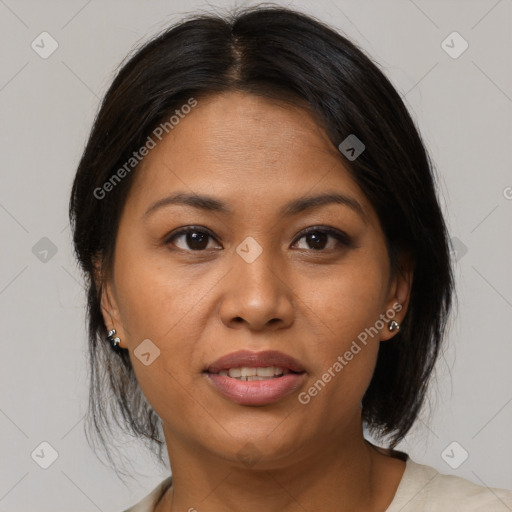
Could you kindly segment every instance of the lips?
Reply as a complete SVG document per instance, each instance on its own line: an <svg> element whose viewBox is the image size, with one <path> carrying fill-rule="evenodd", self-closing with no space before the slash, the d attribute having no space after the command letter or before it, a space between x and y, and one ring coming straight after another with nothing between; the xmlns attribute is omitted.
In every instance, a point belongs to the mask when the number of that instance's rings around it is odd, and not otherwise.
<svg viewBox="0 0 512 512"><path fill-rule="evenodd" d="M236 404L250 406L264 406L278 401L295 392L306 381L306 372L301 364L292 357L277 351L252 352L248 351L239 351L222 357L210 365L203 372L212 388L215 391ZM273 367L284 371L283 374L257 380L239 380L226 374L226 370L250 368L264 368L269 369Z"/></svg>
<svg viewBox="0 0 512 512"><path fill-rule="evenodd" d="M295 373L302 373L306 370L299 362L292 357L281 352L272 350L259 352L254 352L243 350L223 356L207 367L206 372L212 374L217 374L221 371L233 368L249 367L254 368L276 367L283 368Z"/></svg>

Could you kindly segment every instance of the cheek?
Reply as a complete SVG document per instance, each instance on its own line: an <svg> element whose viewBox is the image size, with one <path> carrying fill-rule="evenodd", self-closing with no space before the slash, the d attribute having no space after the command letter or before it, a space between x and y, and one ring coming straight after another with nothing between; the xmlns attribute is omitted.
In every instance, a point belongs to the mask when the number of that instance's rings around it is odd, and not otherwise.
<svg viewBox="0 0 512 512"><path fill-rule="evenodd" d="M311 311L311 316L316 316L324 327L323 332L330 338L338 338L342 348L364 330L374 325L380 314L384 312L386 293L387 274L386 270L380 262L380 258L372 255L372 251L361 251L353 252L352 256L337 266L332 267L322 276L317 275L301 281L300 290L298 294Z"/></svg>
<svg viewBox="0 0 512 512"><path fill-rule="evenodd" d="M190 387L191 374L197 371L202 347L198 341L202 338L206 323L211 313L210 297L215 286L226 272L222 269L194 270L176 264L162 251L144 249L140 244L133 244L122 252L125 256L116 259L116 295L126 339L136 376L145 395L155 408L170 403L185 410L195 402L189 398L194 392ZM161 352L150 366L144 366L136 357L138 344L147 339L151 340Z"/></svg>
<svg viewBox="0 0 512 512"><path fill-rule="evenodd" d="M202 310L201 300L206 296L210 286L196 279L192 280L179 267L162 264L162 259L141 251L138 253L133 250L130 257L119 258L116 262L116 293L126 339L135 375L142 391L153 408L161 418L174 418L174 422L181 425L185 431L187 424L185 418L199 414L195 408L198 398L190 385L190 370L194 364L201 327L200 322L193 321ZM147 366L137 358L137 348L142 341L150 339L159 350L158 356ZM183 419L176 418L175 410L183 412Z"/></svg>
<svg viewBox="0 0 512 512"><path fill-rule="evenodd" d="M116 263L116 289L119 308L128 339L127 343L132 346L146 338L154 339L156 342L174 338L172 332L179 332L186 326L190 327L195 325L189 321L195 309L207 293L213 279L198 280L189 272L184 272L180 266L167 264L165 255L141 251L137 252L133 251L129 257L120 258Z"/></svg>
<svg viewBox="0 0 512 512"><path fill-rule="evenodd" d="M387 274L376 251L361 251L335 268L331 268L328 275L315 279L315 293L308 292L314 281L304 280L298 294L307 306L304 310L306 316L304 329L316 325L319 330L316 337L314 354L309 354L312 358L312 375L310 382L315 388L311 390L316 406L323 409L333 403L338 403L341 412L357 406L369 384L375 367L380 338L376 330L382 327L382 323L377 324L380 314L385 313Z"/></svg>

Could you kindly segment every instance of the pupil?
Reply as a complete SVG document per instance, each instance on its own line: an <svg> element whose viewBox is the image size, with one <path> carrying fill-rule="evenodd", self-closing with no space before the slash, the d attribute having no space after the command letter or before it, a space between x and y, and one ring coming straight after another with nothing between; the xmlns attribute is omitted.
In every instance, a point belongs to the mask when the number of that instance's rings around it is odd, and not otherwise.
<svg viewBox="0 0 512 512"><path fill-rule="evenodd" d="M312 248L316 250L324 248L326 239L327 238L327 234L323 233L315 232L307 235L309 238L308 243Z"/></svg>
<svg viewBox="0 0 512 512"><path fill-rule="evenodd" d="M194 232L187 234L187 242L190 248L197 250L206 248L208 240L207 241L208 235Z"/></svg>

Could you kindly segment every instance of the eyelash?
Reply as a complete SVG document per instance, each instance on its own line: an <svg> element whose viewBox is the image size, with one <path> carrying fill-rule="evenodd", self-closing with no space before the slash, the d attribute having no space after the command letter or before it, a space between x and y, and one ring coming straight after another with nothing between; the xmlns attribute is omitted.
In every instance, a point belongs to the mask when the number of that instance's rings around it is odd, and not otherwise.
<svg viewBox="0 0 512 512"><path fill-rule="evenodd" d="M352 238L347 234L336 229L327 227L313 226L303 231L296 239L293 244L295 244L304 237L312 233L319 233L328 235L332 237L345 248L356 247ZM190 226L173 234L164 241L166 245L171 244L173 240L183 235L194 233L204 234L215 240L216 240L215 236L206 228L197 226ZM178 250L197 253L205 252L209 249L194 250L177 248ZM308 249L316 253L327 252L330 250L328 249Z"/></svg>

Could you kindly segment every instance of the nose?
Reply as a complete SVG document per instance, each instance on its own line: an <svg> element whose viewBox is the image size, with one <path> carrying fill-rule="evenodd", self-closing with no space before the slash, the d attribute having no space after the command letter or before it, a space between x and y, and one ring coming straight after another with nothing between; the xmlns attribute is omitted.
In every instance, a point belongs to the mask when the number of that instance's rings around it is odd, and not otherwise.
<svg viewBox="0 0 512 512"><path fill-rule="evenodd" d="M228 275L224 284L225 288L220 309L220 315L223 323L230 328L240 328L244 327L256 331L267 329L277 330L288 327L293 323L294 317L293 294L290 284L286 282L286 273L282 267L276 264L275 258L263 251L256 260L249 263L236 254L234 256L234 267Z"/></svg>

